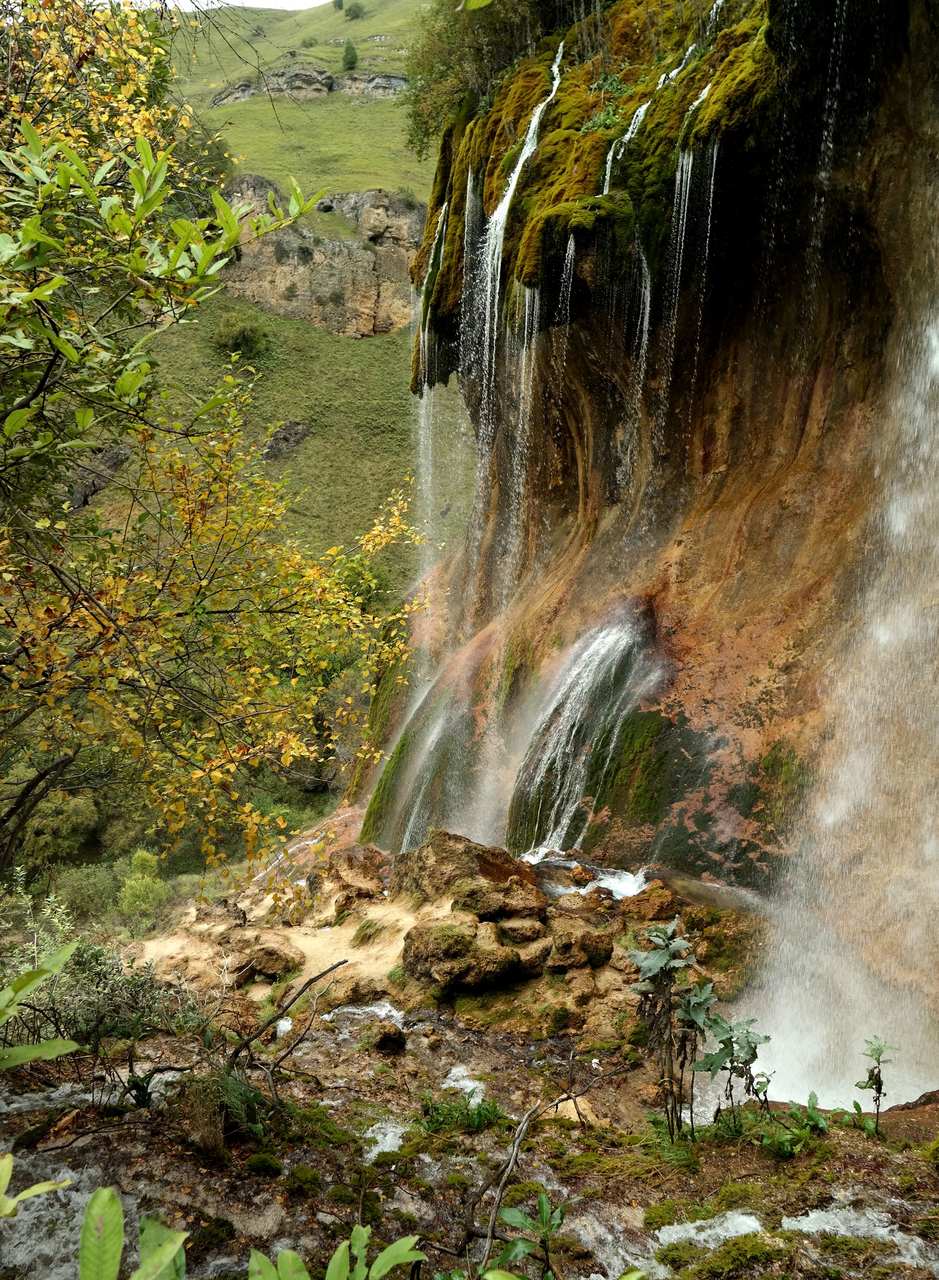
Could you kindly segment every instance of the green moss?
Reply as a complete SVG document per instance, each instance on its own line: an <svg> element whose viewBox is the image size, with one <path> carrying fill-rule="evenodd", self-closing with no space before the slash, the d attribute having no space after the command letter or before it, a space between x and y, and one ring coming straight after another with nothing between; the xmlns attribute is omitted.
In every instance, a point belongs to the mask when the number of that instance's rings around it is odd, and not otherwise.
<svg viewBox="0 0 939 1280"><path fill-rule="evenodd" d="M650 1233L683 1220L683 1211L679 1202L673 1199L667 1199L647 1208L644 1213L643 1224L645 1230Z"/></svg>
<svg viewBox="0 0 939 1280"><path fill-rule="evenodd" d="M306 1107L298 1109L295 1114L295 1129L297 1137L315 1147L325 1150L330 1150L339 1147L355 1147L359 1145L356 1136L335 1123L328 1109L317 1104L312 1104Z"/></svg>
<svg viewBox="0 0 939 1280"><path fill-rule="evenodd" d="M683 1275L689 1280L736 1280L758 1274L754 1268L774 1266L782 1261L791 1253L791 1249L760 1234L752 1233L726 1242L704 1259L684 1271Z"/></svg>
<svg viewBox="0 0 939 1280"><path fill-rule="evenodd" d="M313 1197L319 1194L322 1186L321 1176L317 1170L308 1164L298 1164L291 1169L285 1180L285 1188L290 1195L298 1197Z"/></svg>
<svg viewBox="0 0 939 1280"><path fill-rule="evenodd" d="M755 1183L744 1183L732 1181L724 1184L715 1198L716 1207L721 1211L752 1209L757 1209L761 1207L765 1198L765 1190Z"/></svg>
<svg viewBox="0 0 939 1280"><path fill-rule="evenodd" d="M655 1257L658 1262L675 1270L686 1267L699 1260L704 1252L701 1247L689 1241L679 1241L662 1247L655 1252Z"/></svg>
<svg viewBox="0 0 939 1280"><path fill-rule="evenodd" d="M412 742L409 730L404 730L383 769L373 792L366 811L360 835L361 843L369 843L380 839L386 825L395 794L396 781L402 765L407 759Z"/></svg>
<svg viewBox="0 0 939 1280"><path fill-rule="evenodd" d="M269 1152L257 1152L249 1157L246 1162L245 1167L250 1173L260 1176L277 1177L283 1172L283 1165L281 1160Z"/></svg>

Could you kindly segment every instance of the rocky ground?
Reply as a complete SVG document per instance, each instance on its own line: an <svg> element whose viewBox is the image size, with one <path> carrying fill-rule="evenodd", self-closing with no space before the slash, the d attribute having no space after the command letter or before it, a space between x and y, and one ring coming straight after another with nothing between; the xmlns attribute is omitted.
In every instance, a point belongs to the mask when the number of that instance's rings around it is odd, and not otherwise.
<svg viewBox="0 0 939 1280"><path fill-rule="evenodd" d="M742 987L761 941L760 919L724 904L694 902L659 880L621 900L597 883L596 869L557 865L531 867L457 837L436 833L421 851L392 860L352 841L357 815L348 812L330 823L331 848L314 832L240 898L192 906L173 934L139 945L163 977L198 991L213 1014L212 1031L154 1038L138 1046L134 1074L141 1079L156 1066L146 1106L115 1108L114 1081L127 1078L126 1046L111 1046L110 1085L99 1060L44 1065L22 1075L0 1106L0 1132L17 1149L18 1185L45 1176L73 1176L69 1190L28 1202L0 1234L0 1277L70 1278L78 1220L90 1189L105 1182L121 1188L129 1221L147 1211L190 1230L189 1273L198 1277L242 1276L248 1249L295 1247L316 1269L359 1217L384 1239L419 1230L435 1271L447 1272L478 1251L494 1206L493 1188L524 1117L536 1109L506 1180L504 1206L531 1207L542 1189L566 1214L552 1253L555 1276L616 1279L632 1264L650 1278L939 1276L939 1170L932 1142L939 1130L939 1097L887 1113L880 1141L831 1116L786 1157L767 1139L774 1126L750 1112L736 1137L721 1127L699 1127L699 1141L671 1146L655 1122L656 1082L643 1051L629 952L647 923L680 914L705 971L730 1001ZM219 1097L219 1068L233 1052L246 1092ZM340 961L345 963L290 1004L309 979Z"/></svg>

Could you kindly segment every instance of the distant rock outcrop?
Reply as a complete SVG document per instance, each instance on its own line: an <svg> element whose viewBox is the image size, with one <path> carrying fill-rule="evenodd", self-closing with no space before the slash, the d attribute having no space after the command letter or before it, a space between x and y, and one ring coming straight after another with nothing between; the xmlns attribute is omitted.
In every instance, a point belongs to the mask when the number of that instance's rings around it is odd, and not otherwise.
<svg viewBox="0 0 939 1280"><path fill-rule="evenodd" d="M380 190L337 194L319 202L319 211L340 213L353 224L358 234L344 238L324 238L301 224L241 246L239 257L228 268L224 277L229 291L279 314L308 321L338 334L365 337L397 329L409 323L411 311L410 267L420 241L425 215L425 206L408 197ZM240 175L231 184L226 194L259 210L267 209L268 193L283 199L276 185L257 175Z"/></svg>
<svg viewBox="0 0 939 1280"><path fill-rule="evenodd" d="M210 106L217 107L243 101L256 95L285 95L300 100L319 98L332 93L344 93L355 96L383 98L396 96L406 88L407 80L404 76L389 74L352 73L341 76L335 75L326 68L304 63L292 63L286 66L244 77L230 83L215 94Z"/></svg>

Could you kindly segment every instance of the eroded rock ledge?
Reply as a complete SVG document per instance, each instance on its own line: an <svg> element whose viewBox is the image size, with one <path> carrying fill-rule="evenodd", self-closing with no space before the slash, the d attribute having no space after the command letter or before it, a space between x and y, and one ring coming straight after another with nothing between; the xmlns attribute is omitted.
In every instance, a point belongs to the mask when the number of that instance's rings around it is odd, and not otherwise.
<svg viewBox="0 0 939 1280"><path fill-rule="evenodd" d="M230 292L278 314L307 321L341 335L367 337L401 328L410 322L411 304L409 270L421 238L426 207L410 197L381 190L335 194L320 202L319 211L339 213L353 225L356 233L344 238L325 237L300 224L244 245L238 258L226 269L225 282ZM278 187L258 174L235 177L226 194L259 210L266 209L269 191L281 200Z"/></svg>

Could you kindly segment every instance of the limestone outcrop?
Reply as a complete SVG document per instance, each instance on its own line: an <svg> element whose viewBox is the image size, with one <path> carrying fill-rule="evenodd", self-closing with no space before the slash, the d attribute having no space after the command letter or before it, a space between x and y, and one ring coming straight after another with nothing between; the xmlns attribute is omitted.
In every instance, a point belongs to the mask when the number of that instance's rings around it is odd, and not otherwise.
<svg viewBox="0 0 939 1280"><path fill-rule="evenodd" d="M296 60L284 66L265 71L255 76L246 76L230 83L214 95L211 101L213 107L225 106L246 100L257 95L287 96L300 101L320 98L335 93L376 98L394 97L407 87L406 77L390 74L350 73L339 77L326 68Z"/></svg>
<svg viewBox="0 0 939 1280"><path fill-rule="evenodd" d="M425 207L408 197L380 190L338 194L320 202L321 211L342 213L351 222L357 234L341 238L325 238L301 223L255 241L247 237L236 260L226 268L224 279L229 291L278 314L305 320L339 334L364 338L408 325L411 314L410 268L422 233ZM268 192L282 198L277 186L260 176L244 174L231 181L227 194L257 210L267 209Z"/></svg>

